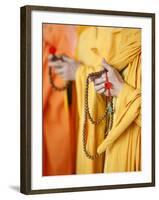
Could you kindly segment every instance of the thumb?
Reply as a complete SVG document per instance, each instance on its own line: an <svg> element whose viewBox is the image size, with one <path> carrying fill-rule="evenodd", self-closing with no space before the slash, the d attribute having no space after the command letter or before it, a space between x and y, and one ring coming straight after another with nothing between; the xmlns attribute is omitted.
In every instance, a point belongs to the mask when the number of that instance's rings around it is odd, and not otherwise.
<svg viewBox="0 0 159 200"><path fill-rule="evenodd" d="M107 62L104 57L102 60L102 64L103 68L107 70L107 71L111 71L112 68L111 67Z"/></svg>

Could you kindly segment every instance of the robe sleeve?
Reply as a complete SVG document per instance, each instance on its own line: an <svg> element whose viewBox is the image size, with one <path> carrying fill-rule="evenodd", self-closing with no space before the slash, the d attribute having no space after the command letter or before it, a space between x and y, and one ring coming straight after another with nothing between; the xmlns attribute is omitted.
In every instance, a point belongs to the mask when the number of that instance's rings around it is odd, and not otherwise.
<svg viewBox="0 0 159 200"><path fill-rule="evenodd" d="M126 83L124 83L124 85L117 98L116 105L116 111L115 109L116 114L116 118L113 126L107 137L99 146L97 151L100 153L104 152L108 146L112 144L119 138L121 134L125 132L128 127L133 123L135 122L138 126L140 126L140 122L141 102L141 97L140 90L132 87Z"/></svg>

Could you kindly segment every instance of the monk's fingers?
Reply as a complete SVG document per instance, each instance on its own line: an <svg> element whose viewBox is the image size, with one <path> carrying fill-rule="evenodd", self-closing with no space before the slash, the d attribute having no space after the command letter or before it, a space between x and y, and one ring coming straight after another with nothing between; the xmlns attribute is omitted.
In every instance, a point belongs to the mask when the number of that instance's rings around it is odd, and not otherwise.
<svg viewBox="0 0 159 200"><path fill-rule="evenodd" d="M102 64L103 68L107 70L108 72L112 71L112 67L109 65L105 59L104 57L102 60Z"/></svg>
<svg viewBox="0 0 159 200"><path fill-rule="evenodd" d="M110 72L111 71L107 72L106 74L106 72L102 74L102 77L105 82L108 82L106 81L113 83L114 81L114 77L113 79L114 76L112 71Z"/></svg>
<svg viewBox="0 0 159 200"><path fill-rule="evenodd" d="M102 76L99 78L94 79L94 84L97 85L101 84L105 82L105 78L103 78Z"/></svg>
<svg viewBox="0 0 159 200"><path fill-rule="evenodd" d="M103 73L101 77L102 77L103 81L106 81L106 72L104 73ZM107 75L107 76L109 80L109 75L110 75L107 71Z"/></svg>
<svg viewBox="0 0 159 200"><path fill-rule="evenodd" d="M105 92L105 88L102 88L96 92L99 94L103 94Z"/></svg>
<svg viewBox="0 0 159 200"><path fill-rule="evenodd" d="M63 55L62 58L64 61L69 63L73 61L72 58L69 57L65 55Z"/></svg>
<svg viewBox="0 0 159 200"><path fill-rule="evenodd" d="M57 68L63 65L63 62L60 60L56 61L49 61L48 63L49 67L52 67Z"/></svg>
<svg viewBox="0 0 159 200"><path fill-rule="evenodd" d="M48 67L53 68L54 68L54 64L52 62L48 62Z"/></svg>
<svg viewBox="0 0 159 200"><path fill-rule="evenodd" d="M64 68L64 65L60 65L56 64L58 65L53 65L53 66L55 70L62 69Z"/></svg>
<svg viewBox="0 0 159 200"><path fill-rule="evenodd" d="M56 62L52 62L52 65L55 70L58 69L66 68L65 67L66 64L62 61L54 61Z"/></svg>
<svg viewBox="0 0 159 200"><path fill-rule="evenodd" d="M105 84L103 83L99 85L96 85L94 86L96 91L98 91L102 89L103 88L105 88Z"/></svg>
<svg viewBox="0 0 159 200"><path fill-rule="evenodd" d="M61 75L65 73L65 72L64 68L55 68L55 71L56 73Z"/></svg>
<svg viewBox="0 0 159 200"><path fill-rule="evenodd" d="M53 55L51 54L49 54L48 57L48 61L51 61L53 59Z"/></svg>
<svg viewBox="0 0 159 200"><path fill-rule="evenodd" d="M64 62L60 60L56 60L58 61L52 61L52 63L56 66L60 66L64 65Z"/></svg>

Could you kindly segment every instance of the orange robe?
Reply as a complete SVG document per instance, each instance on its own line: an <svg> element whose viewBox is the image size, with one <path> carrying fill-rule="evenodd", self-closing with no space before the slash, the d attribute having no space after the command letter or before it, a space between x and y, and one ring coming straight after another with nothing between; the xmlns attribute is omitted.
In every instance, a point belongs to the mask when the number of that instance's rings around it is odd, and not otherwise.
<svg viewBox="0 0 159 200"><path fill-rule="evenodd" d="M67 92L65 91L60 92L53 89L49 81L48 61L49 49L52 45L57 49L56 53L61 54L63 53L73 58L76 44L76 30L75 26L67 25L62 25L44 24L43 27L43 172L43 176L58 175L64 175L71 174L75 173L75 156L76 152L75 149L76 143L75 145L76 138L75 131L75 127L73 127L72 118L73 118L72 114L75 110L75 98L73 98L71 106L68 106L67 97ZM53 78L57 85L59 86L64 84L63 80L56 74L53 74ZM73 91L73 97L75 96Z"/></svg>

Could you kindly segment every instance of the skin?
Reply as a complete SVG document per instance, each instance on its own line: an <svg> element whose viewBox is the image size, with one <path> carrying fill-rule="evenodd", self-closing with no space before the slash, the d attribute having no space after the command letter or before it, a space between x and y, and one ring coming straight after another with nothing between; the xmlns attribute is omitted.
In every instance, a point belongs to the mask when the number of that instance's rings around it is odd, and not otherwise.
<svg viewBox="0 0 159 200"><path fill-rule="evenodd" d="M113 83L112 84L112 88L110 89L111 95L112 96L118 96L118 95L120 92L123 86L124 82L121 76L117 70L113 67L108 64L104 58L103 57L102 63L102 67L108 71L107 74L109 82ZM105 72L101 77L95 79L94 82L95 89L97 93L106 95L107 96L108 96L108 92L105 88L106 76Z"/></svg>
<svg viewBox="0 0 159 200"><path fill-rule="evenodd" d="M52 61L52 55L49 55L49 67L53 67L56 73L60 75L64 80L75 80L75 74L78 67L80 63L66 56L63 56L63 61L60 60L56 61ZM108 71L107 74L109 82L113 83L112 84L112 88L110 89L111 95L112 96L118 96L124 84L124 82L121 76L117 70L113 67L108 64L104 58L102 60L102 67ZM97 93L99 94L103 94L107 96L108 96L108 92L105 88L106 76L106 74L102 74L102 76L93 80L89 80L94 82L94 86Z"/></svg>
<svg viewBox="0 0 159 200"><path fill-rule="evenodd" d="M48 62L49 67L53 67L56 73L60 75L64 80L75 80L75 74L78 67L80 63L66 56L62 56L63 61L60 60L56 61L51 61L52 57L52 55L49 55L49 64Z"/></svg>

